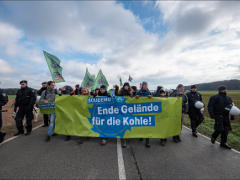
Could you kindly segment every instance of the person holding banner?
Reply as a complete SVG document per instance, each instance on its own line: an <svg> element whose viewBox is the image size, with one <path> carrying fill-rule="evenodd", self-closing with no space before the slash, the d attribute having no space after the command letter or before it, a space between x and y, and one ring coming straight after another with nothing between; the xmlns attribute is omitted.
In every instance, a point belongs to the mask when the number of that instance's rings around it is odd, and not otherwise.
<svg viewBox="0 0 240 180"><path fill-rule="evenodd" d="M94 97L98 96L98 94L100 90L99 88L96 88L93 95Z"/></svg>
<svg viewBox="0 0 240 180"><path fill-rule="evenodd" d="M78 83L77 85L75 85L74 95L80 95L81 91L81 89Z"/></svg>
<svg viewBox="0 0 240 180"><path fill-rule="evenodd" d="M157 89L157 90L154 95L155 97L159 97L166 98L167 97L165 91L164 91L162 86L158 86ZM161 138L160 140L160 144L161 146L165 146L167 141L167 139L165 138Z"/></svg>
<svg viewBox="0 0 240 180"><path fill-rule="evenodd" d="M57 95L57 90L55 88L55 83L56 82L50 81L49 80L47 89L43 91L41 95L40 102L43 103L47 104L54 103L55 101L56 93ZM52 114L49 115L50 122L48 130L48 136L47 134L46 140L47 142L50 141L51 137L52 136L54 132L55 122L55 113L53 110Z"/></svg>
<svg viewBox="0 0 240 180"><path fill-rule="evenodd" d="M171 97L182 97L182 111L181 124L183 123L184 117L184 113L185 115L188 111L188 99L186 95L184 93L184 86L181 84L179 84L176 89L171 95ZM181 142L180 135L175 136L173 137L173 141L176 143Z"/></svg>
<svg viewBox="0 0 240 180"><path fill-rule="evenodd" d="M111 95L107 92L106 87L105 85L101 85L100 89L98 93L98 96L106 96L110 97ZM102 138L100 144L102 145L106 145L107 141L107 139L106 138Z"/></svg>
<svg viewBox="0 0 240 180"><path fill-rule="evenodd" d="M131 91L133 91L130 86L128 82L125 82L123 86L120 90L119 92L119 86L117 85L113 86L115 87L115 96L127 96L131 97L133 96L133 92ZM126 139L122 139L123 142L122 147L125 148L127 147L127 141Z"/></svg>
<svg viewBox="0 0 240 180"><path fill-rule="evenodd" d="M142 82L141 85L141 89L137 92L136 93L136 97L135 95L136 99L137 99L142 96L143 97L153 98L152 97L152 93L149 91L147 82ZM151 147L149 138L146 138L145 146L149 148Z"/></svg>

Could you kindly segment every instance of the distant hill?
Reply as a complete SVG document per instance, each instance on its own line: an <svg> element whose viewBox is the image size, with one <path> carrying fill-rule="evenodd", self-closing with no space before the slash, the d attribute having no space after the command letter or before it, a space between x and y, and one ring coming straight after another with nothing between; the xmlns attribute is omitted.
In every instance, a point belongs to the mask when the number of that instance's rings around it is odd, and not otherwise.
<svg viewBox="0 0 240 180"><path fill-rule="evenodd" d="M234 79L230 80L219 81L207 83L194 84L196 85L198 90L201 91L216 91L217 89L220 85L224 85L226 86L228 90L240 90L240 80ZM191 85L187 86L185 86L186 91L187 90L190 90Z"/></svg>

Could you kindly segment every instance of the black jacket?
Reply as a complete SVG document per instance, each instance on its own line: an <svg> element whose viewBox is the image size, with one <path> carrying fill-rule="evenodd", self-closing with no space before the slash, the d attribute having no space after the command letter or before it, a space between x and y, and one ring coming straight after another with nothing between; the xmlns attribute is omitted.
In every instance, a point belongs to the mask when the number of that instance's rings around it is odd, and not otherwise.
<svg viewBox="0 0 240 180"><path fill-rule="evenodd" d="M219 93L219 94L212 96L209 101L208 106L208 111L210 115L211 118L215 118L215 116L220 115L229 116L229 111L225 110L226 107L230 105L232 105L232 99L230 97L223 93Z"/></svg>
<svg viewBox="0 0 240 180"><path fill-rule="evenodd" d="M201 101L202 103L202 95L200 93L196 92L193 92L191 91L186 94L186 95L188 99L189 112L195 111L199 111L200 110L195 107L195 102L197 101Z"/></svg>
<svg viewBox="0 0 240 180"><path fill-rule="evenodd" d="M210 117L215 119L215 122L214 129L219 131L223 131L224 129L231 130L231 124L229 118L229 111L225 110L226 107L230 105L232 105L232 101L230 97L223 93L219 93L219 94L212 96L209 101L208 106L208 111L210 115Z"/></svg>
<svg viewBox="0 0 240 180"><path fill-rule="evenodd" d="M75 89L74 92L75 95L80 95L80 89Z"/></svg>
<svg viewBox="0 0 240 180"><path fill-rule="evenodd" d="M2 91L2 89L0 89L0 108L1 110L2 106L6 105L8 101L8 97L7 94Z"/></svg>
<svg viewBox="0 0 240 180"><path fill-rule="evenodd" d="M108 94L106 90L105 93L101 93L101 91L99 91L98 94L98 96L106 96L110 97L111 95L109 93Z"/></svg>
<svg viewBox="0 0 240 180"><path fill-rule="evenodd" d="M133 96L130 92L130 90L126 90L122 88L121 88L119 92L118 90L120 89L116 88L115 91L115 96Z"/></svg>
<svg viewBox="0 0 240 180"><path fill-rule="evenodd" d="M32 108L34 105L36 101L36 97L35 92L32 88L27 87L25 88L19 89L17 92L15 102L15 108L20 107Z"/></svg>
<svg viewBox="0 0 240 180"><path fill-rule="evenodd" d="M41 89L37 91L37 93L40 97L42 93L42 92L48 88L46 87L42 87Z"/></svg>

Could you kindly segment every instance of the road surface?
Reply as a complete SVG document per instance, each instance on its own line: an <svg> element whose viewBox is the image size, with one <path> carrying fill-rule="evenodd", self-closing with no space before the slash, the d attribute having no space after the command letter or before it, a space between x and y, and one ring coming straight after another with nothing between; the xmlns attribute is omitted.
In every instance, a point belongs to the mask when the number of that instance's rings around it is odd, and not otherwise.
<svg viewBox="0 0 240 180"><path fill-rule="evenodd" d="M121 178L132 179L222 179L240 179L240 154L232 151L219 148L218 144L212 145L209 140L201 136L197 138L193 138L189 130L184 128L182 134L182 143L175 144L170 138L165 147L160 146L158 139L151 139L151 148L146 148L143 143L137 139L131 139L127 148L121 149L116 139L110 139L106 147L99 144L100 139L94 138L84 139L84 144L79 144L79 137L75 137L68 141L64 141L64 136L54 136L50 142L46 143L44 140L47 129L42 127L33 132L31 136L21 136L0 146L0 179L117 179Z"/></svg>

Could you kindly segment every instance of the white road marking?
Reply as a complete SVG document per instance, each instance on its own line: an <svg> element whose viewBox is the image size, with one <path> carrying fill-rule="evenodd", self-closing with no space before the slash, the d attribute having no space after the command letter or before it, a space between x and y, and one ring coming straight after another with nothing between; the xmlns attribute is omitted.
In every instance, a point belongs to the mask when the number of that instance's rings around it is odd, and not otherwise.
<svg viewBox="0 0 240 180"><path fill-rule="evenodd" d="M209 140L210 142L211 140L212 139L208 137L198 132L199 135ZM240 155L240 152L232 148L231 150L236 153L239 153ZM191 129L185 126L184 127L190 131L193 131ZM217 141L216 142L217 144L221 144Z"/></svg>
<svg viewBox="0 0 240 180"><path fill-rule="evenodd" d="M121 143L121 141L118 137L117 140L117 147L118 163L119 179L121 180L125 180L126 178L125 168L124 163L123 157Z"/></svg>
<svg viewBox="0 0 240 180"><path fill-rule="evenodd" d="M0 146L6 143L15 139L19 137L20 136L14 136L12 137L7 139L0 144ZM43 126L43 124L41 124L37 126L32 129L32 131L33 131Z"/></svg>

